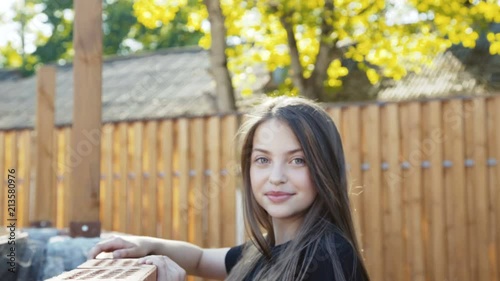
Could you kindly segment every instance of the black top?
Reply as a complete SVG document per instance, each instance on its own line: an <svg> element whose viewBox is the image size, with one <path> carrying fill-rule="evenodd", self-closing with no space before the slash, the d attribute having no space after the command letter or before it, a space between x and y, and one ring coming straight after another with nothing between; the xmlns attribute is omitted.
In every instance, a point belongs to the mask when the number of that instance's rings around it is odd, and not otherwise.
<svg viewBox="0 0 500 281"><path fill-rule="evenodd" d="M339 234L335 233L334 238L338 257L346 280L351 281L364 281L361 267L359 263L358 258L351 244L343 237ZM336 281L331 258L320 244L317 250L313 261L307 273L307 277L302 281ZM240 259L244 245L239 245L230 249L226 255L225 262L226 271L228 274ZM262 267L265 260L263 257L259 261L256 266L245 279L244 281L253 281L253 277L256 273L258 269ZM274 256L284 249L289 242L276 246L271 249L272 255ZM305 254L301 253L301 257Z"/></svg>

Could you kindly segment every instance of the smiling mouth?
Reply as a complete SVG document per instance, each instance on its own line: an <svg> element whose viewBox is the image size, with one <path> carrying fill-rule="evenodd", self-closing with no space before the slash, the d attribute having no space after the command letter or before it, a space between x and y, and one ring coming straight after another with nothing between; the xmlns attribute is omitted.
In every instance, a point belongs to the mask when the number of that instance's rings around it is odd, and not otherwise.
<svg viewBox="0 0 500 281"><path fill-rule="evenodd" d="M268 199L274 203L280 203L286 201L296 194L288 193L266 193L265 195Z"/></svg>

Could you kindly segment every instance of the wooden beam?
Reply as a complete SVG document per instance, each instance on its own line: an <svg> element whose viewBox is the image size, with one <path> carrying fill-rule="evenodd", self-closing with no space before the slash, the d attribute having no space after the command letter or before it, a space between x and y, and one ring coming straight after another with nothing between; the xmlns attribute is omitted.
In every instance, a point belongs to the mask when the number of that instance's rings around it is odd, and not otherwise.
<svg viewBox="0 0 500 281"><path fill-rule="evenodd" d="M72 197L71 201L72 211L69 216L70 221L81 222L99 221L99 199L101 128L101 110L102 74L102 0L74 0L74 9L75 13L74 24L74 36L73 41L75 53L74 64L74 104L71 146L71 191Z"/></svg>
<svg viewBox="0 0 500 281"><path fill-rule="evenodd" d="M33 196L34 200L32 222L49 221L55 224L56 214L56 197L55 182L53 181L56 170L52 163L54 156L53 143L55 111L54 105L54 101L56 85L56 68L52 66L42 66L37 73L37 99L36 122L36 183Z"/></svg>

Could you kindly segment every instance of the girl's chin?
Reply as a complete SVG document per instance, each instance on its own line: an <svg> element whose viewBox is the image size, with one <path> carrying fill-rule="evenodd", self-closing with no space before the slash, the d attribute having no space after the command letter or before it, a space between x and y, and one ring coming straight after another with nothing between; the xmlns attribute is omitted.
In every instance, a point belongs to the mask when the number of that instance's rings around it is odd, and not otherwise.
<svg viewBox="0 0 500 281"><path fill-rule="evenodd" d="M267 210L267 213L274 219L289 219L295 217L296 217L295 213L289 211L279 210Z"/></svg>

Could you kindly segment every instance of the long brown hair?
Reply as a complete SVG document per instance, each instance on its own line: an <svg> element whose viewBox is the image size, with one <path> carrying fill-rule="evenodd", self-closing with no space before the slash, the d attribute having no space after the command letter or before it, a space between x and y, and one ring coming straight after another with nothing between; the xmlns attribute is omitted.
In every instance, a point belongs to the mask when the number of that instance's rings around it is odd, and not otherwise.
<svg viewBox="0 0 500 281"><path fill-rule="evenodd" d="M342 268L332 239L334 231L341 234L353 247L357 261L365 280L369 279L360 254L352 219L349 202L345 160L340 136L334 122L329 116L317 103L301 98L280 97L271 99L261 104L249 117L239 131L243 136L241 156L241 163L243 183L244 211L246 230L252 241L244 249L242 258L231 271L226 280L237 281L244 280L262 258L271 260L271 248L275 246L275 239L271 217L267 213L257 202L252 193L250 174L251 156L255 131L265 121L273 119L283 122L293 131L303 150L305 159L314 185L317 190L317 195L314 201L305 214L303 222L294 239L288 243L277 259L273 258L273 266L268 263L255 274L254 280L302 280L313 265L313 258L320 244L329 253L337 280L347 280L342 273ZM301 260L299 253L307 250L309 258Z"/></svg>

